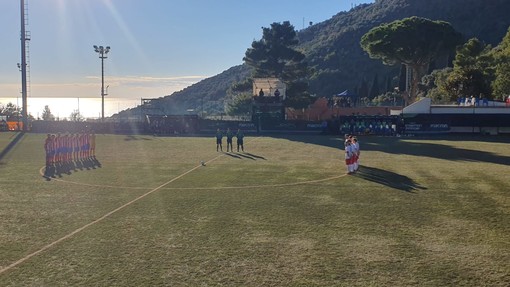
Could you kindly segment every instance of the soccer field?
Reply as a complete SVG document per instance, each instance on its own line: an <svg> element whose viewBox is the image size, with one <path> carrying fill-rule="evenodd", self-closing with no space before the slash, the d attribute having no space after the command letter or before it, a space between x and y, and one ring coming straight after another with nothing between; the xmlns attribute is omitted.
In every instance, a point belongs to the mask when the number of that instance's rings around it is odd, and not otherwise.
<svg viewBox="0 0 510 287"><path fill-rule="evenodd" d="M44 179L44 134L0 133L0 286L510 286L510 141L508 137L459 137L423 138L361 137L361 170L354 175L346 175L342 139L334 136L301 135L272 137L247 135L244 153L217 153L214 137L157 137L141 135L97 135L97 164Z"/></svg>

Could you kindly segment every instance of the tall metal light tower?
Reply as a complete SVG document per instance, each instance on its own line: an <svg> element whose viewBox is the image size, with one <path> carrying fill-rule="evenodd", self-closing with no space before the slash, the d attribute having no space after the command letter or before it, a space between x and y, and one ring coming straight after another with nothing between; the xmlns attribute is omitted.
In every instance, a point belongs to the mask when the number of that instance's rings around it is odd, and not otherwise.
<svg viewBox="0 0 510 287"><path fill-rule="evenodd" d="M110 48L109 46L103 47L104 46L99 46L93 45L94 49L99 55L100 60L101 58L101 88L102 106L101 117L101 121L104 121L104 98L107 94L105 93L104 84L104 60L108 57L105 55L109 52Z"/></svg>
<svg viewBox="0 0 510 287"><path fill-rule="evenodd" d="M27 131L28 127L27 98L27 69L26 52L26 48L27 44L30 39L29 38L26 31L25 26L27 24L26 13L28 13L27 8L24 0L20 0L21 22L21 64L19 67L21 71L22 77L22 109L23 127L23 131Z"/></svg>

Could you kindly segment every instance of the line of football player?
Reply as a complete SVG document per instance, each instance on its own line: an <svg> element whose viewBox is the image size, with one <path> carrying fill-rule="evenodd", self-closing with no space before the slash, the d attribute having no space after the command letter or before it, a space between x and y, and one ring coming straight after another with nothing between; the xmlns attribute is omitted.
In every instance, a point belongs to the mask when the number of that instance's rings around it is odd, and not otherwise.
<svg viewBox="0 0 510 287"><path fill-rule="evenodd" d="M56 165L80 161L95 157L96 136L95 133L81 132L83 133L67 134L48 134L44 144L44 148L46 152L46 166Z"/></svg>

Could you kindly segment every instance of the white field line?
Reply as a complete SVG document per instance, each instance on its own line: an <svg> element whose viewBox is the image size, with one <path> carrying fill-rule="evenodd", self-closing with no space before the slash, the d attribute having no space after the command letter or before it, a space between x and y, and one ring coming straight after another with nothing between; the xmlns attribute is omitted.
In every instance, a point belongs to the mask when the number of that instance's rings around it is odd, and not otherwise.
<svg viewBox="0 0 510 287"><path fill-rule="evenodd" d="M125 208L149 195L161 189L165 186L179 179L197 169L203 166L199 165L191 169L161 185L128 202L121 206L111 211L99 218L75 230L59 239L54 241L51 243L32 253L31 253L20 259L1 269L0 270L0 274L1 274L15 267L33 257L45 251L63 241L67 239L89 227L102 221L110 216L115 213ZM217 159L223 155L222 153L216 157L208 161L207 163L211 162Z"/></svg>
<svg viewBox="0 0 510 287"><path fill-rule="evenodd" d="M345 174L341 174L339 175L321 179L317 179L305 181L300 181L288 183L261 185L230 186L210 187L166 187L162 189L166 190L210 190L233 189L253 189L262 188L281 187L294 186L299 185L316 183L328 181L340 178L347 175ZM107 188L132 189L137 189L142 190L151 188L143 187L121 186L102 185L90 184L70 181L59 179L53 178L50 180L76 185L92 187ZM41 167L40 172L41 176L45 176L43 171L45 167Z"/></svg>

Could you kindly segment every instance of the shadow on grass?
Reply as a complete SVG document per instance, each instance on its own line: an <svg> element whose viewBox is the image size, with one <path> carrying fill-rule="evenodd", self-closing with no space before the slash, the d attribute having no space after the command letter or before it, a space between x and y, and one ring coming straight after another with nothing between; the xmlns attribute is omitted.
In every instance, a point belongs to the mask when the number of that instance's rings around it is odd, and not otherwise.
<svg viewBox="0 0 510 287"><path fill-rule="evenodd" d="M238 155L231 153L228 152L224 153L225 155L235 158L241 159L242 158Z"/></svg>
<svg viewBox="0 0 510 287"><path fill-rule="evenodd" d="M245 155L251 157L255 159L259 159L266 160L263 156L259 156L251 153L245 153Z"/></svg>
<svg viewBox="0 0 510 287"><path fill-rule="evenodd" d="M247 158L245 159L258 160L256 159L266 160L264 157L256 155L249 153L239 153L241 152L234 153L230 153L226 152L228 153L223 153L226 155L235 158L240 159Z"/></svg>
<svg viewBox="0 0 510 287"><path fill-rule="evenodd" d="M17 144L17 143L21 141L25 134L24 132L18 132L14 137L9 143L0 153L0 160L2 160Z"/></svg>
<svg viewBox="0 0 510 287"><path fill-rule="evenodd" d="M243 153L237 153L238 156L243 158L252 159L250 160L255 160L257 159L253 157Z"/></svg>
<svg viewBox="0 0 510 287"><path fill-rule="evenodd" d="M361 151L376 151L398 155L410 155L456 161L474 161L505 165L510 165L510 157L498 155L484 150L482 143L487 142L506 143L510 143L510 137L502 136L496 138L465 136L464 141L474 141L480 142L480 149L476 150L459 148L439 143L422 142L425 140L434 140L463 141L462 136L454 136L432 137L427 138L423 137L410 138L406 137L401 138L393 137L365 136L359 136L360 145ZM343 136L317 136L284 136L278 137L289 140L325 146L338 149L340 153L344 149Z"/></svg>
<svg viewBox="0 0 510 287"><path fill-rule="evenodd" d="M417 141L412 139L402 140L395 138L393 141L386 139L382 142L373 142L369 141L364 145L364 149L390 153L434 158L455 161L470 161L483 162L495 164L506 165L510 164L510 157L498 155L485 150L484 149L483 139L480 139L480 149L476 150L452 147L453 146L436 143L426 143Z"/></svg>
<svg viewBox="0 0 510 287"><path fill-rule="evenodd" d="M48 181L52 179L57 177L61 178L65 175L70 175L74 172L99 168L103 167L102 166L95 156L84 159L65 163L52 164L45 168L43 177Z"/></svg>
<svg viewBox="0 0 510 287"><path fill-rule="evenodd" d="M123 139L126 141L140 140L144 140L148 141L153 139L145 137L144 137L132 135L128 135Z"/></svg>
<svg viewBox="0 0 510 287"><path fill-rule="evenodd" d="M371 167L361 166L359 170L353 175L360 178L380 184L391 188L406 192L413 193L418 190L426 190L427 188L421 186L415 182L415 181L408 177L384 170L379 169Z"/></svg>

